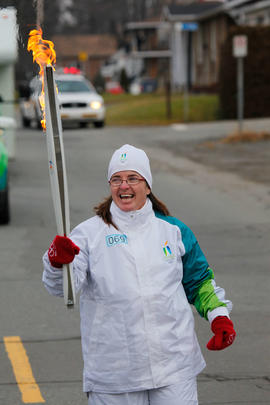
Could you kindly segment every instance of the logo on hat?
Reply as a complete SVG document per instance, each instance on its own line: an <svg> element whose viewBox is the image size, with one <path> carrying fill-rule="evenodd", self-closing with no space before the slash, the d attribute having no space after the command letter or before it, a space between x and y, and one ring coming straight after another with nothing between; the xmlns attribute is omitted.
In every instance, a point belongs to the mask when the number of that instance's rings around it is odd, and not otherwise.
<svg viewBox="0 0 270 405"><path fill-rule="evenodd" d="M121 163L124 163L127 159L127 153L122 153L120 157L120 159Z"/></svg>

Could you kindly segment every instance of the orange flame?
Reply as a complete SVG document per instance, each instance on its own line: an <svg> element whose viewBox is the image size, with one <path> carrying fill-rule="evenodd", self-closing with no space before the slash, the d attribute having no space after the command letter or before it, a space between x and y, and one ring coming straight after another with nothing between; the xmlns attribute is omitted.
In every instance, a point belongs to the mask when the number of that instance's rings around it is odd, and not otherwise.
<svg viewBox="0 0 270 405"><path fill-rule="evenodd" d="M33 62L36 62L39 66L40 69L39 72L40 79L42 83L42 89L41 93L39 97L39 101L41 108L43 116L41 122L43 129L46 129L45 112L45 105L44 82L44 70L47 65L51 65L55 64L56 60L56 53L54 49L54 45L52 41L42 39L42 35L43 33L41 27L37 30L35 29L30 31L29 36L27 48L28 52L32 51L33 58Z"/></svg>

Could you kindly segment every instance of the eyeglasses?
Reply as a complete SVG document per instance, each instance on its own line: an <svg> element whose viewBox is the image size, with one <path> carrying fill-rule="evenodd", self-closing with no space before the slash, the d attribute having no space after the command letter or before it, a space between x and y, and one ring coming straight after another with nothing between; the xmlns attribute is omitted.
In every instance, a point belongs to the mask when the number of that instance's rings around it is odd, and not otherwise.
<svg viewBox="0 0 270 405"><path fill-rule="evenodd" d="M109 183L112 187L119 187L125 180L127 184L132 186L135 185L139 184L140 181L145 181L145 179L136 177L137 176L131 176L126 179L122 179L119 177L115 177L110 180Z"/></svg>

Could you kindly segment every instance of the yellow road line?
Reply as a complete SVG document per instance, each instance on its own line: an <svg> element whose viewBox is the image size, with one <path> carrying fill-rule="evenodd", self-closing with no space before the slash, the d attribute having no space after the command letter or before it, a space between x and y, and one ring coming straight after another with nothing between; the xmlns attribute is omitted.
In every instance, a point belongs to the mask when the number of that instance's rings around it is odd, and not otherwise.
<svg viewBox="0 0 270 405"><path fill-rule="evenodd" d="M4 342L7 353L13 368L13 371L18 385L22 395L22 399L23 403L44 403L45 401L41 394L40 390L36 382L32 372L31 366L29 362L28 357L21 340L20 336L4 336Z"/></svg>

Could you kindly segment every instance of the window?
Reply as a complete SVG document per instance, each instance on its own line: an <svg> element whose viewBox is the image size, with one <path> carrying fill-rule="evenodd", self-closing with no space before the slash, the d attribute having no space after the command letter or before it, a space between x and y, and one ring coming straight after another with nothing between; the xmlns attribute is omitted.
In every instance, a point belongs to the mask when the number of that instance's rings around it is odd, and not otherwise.
<svg viewBox="0 0 270 405"><path fill-rule="evenodd" d="M264 15L261 15L257 16L257 25L263 25L264 23Z"/></svg>
<svg viewBox="0 0 270 405"><path fill-rule="evenodd" d="M73 81L69 80L63 81L65 80L56 80L58 89L60 93L71 92L94 92L94 88L93 88L87 83L83 81Z"/></svg>

